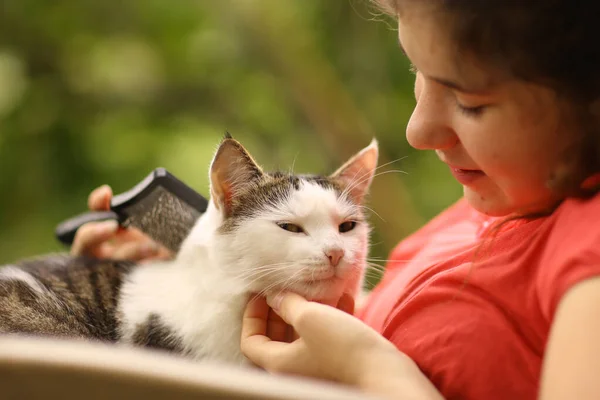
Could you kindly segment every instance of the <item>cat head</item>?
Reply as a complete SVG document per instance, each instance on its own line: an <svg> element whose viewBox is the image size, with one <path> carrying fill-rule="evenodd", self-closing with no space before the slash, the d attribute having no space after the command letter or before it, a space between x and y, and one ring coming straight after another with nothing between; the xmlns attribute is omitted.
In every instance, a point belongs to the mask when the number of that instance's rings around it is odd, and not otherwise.
<svg viewBox="0 0 600 400"><path fill-rule="evenodd" d="M378 145L375 141L352 157L331 175L300 175L278 172L272 173L264 172L244 147L230 136L226 136L219 146L210 168L211 199L213 211L219 214L219 224L215 232L215 242L224 268L231 274L242 279L251 291L265 293L287 289L311 298L321 299L340 295L352 285L358 286L362 279L368 247L369 228L364 211L363 202L373 179L378 157Z"/></svg>

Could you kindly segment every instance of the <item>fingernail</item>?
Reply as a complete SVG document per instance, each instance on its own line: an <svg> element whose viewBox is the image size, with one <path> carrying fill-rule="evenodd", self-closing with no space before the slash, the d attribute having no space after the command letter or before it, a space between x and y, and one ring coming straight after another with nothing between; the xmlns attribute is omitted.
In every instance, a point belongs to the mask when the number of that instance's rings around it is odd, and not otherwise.
<svg viewBox="0 0 600 400"><path fill-rule="evenodd" d="M275 296L271 295L267 296L267 303L273 310L277 311L280 309L281 305L284 295L281 293L277 293Z"/></svg>
<svg viewBox="0 0 600 400"><path fill-rule="evenodd" d="M107 220L109 221L104 221L100 223L99 224L96 228L97 233L100 234L106 234L113 233L117 231L119 225L117 221L113 220Z"/></svg>
<svg viewBox="0 0 600 400"><path fill-rule="evenodd" d="M143 255L147 256L152 255L158 252L159 248L159 247L156 243L152 242L145 242L147 243L143 243L140 247L140 251Z"/></svg>

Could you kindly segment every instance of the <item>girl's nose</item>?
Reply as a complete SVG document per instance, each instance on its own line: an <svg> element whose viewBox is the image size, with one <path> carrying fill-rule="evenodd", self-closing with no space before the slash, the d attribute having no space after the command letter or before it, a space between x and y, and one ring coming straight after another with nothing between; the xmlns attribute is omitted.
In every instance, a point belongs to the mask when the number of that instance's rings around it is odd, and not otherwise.
<svg viewBox="0 0 600 400"><path fill-rule="evenodd" d="M447 94L444 89L433 83L425 82L423 78L418 75L415 84L415 95L417 103L409 121L406 132L407 140L412 147L422 150L438 150L449 149L458 143L458 138L450 123L452 110L449 109Z"/></svg>

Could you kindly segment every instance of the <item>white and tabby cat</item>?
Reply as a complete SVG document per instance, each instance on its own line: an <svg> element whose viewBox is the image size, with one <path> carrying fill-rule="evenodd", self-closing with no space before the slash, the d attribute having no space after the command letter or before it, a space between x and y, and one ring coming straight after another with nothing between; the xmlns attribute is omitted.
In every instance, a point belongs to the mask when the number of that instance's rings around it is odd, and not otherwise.
<svg viewBox="0 0 600 400"><path fill-rule="evenodd" d="M64 256L47 256L0 268L0 333L21 333L97 339L171 350L194 358L239 363L246 361L239 348L243 310L251 293L269 293L286 289L319 300L339 298L343 292L357 293L361 288L368 247L369 229L362 204L376 169L378 150L375 140L329 177L263 172L240 143L227 136L221 143L210 167L211 199L208 209L198 220L174 260L137 266L128 262Z"/></svg>

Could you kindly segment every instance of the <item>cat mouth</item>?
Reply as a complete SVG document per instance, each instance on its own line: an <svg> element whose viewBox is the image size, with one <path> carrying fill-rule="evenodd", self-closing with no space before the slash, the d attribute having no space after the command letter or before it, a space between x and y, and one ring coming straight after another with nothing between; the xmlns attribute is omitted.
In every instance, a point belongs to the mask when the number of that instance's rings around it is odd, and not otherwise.
<svg viewBox="0 0 600 400"><path fill-rule="evenodd" d="M308 278L303 280L303 282L308 284L317 283L322 283L333 282L337 280L338 280L338 278L335 273L336 272L331 272L333 273L322 274L318 276L312 276Z"/></svg>

